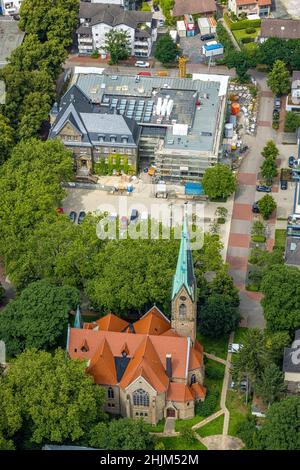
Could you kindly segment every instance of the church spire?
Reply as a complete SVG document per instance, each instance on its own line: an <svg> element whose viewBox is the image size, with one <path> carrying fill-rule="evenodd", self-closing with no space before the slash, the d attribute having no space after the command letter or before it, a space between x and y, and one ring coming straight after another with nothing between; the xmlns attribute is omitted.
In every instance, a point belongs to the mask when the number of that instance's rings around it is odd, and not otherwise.
<svg viewBox="0 0 300 470"><path fill-rule="evenodd" d="M195 278L193 264L192 254L191 252L189 235L186 209L185 211L183 225L182 230L180 248L177 263L176 271L173 279L172 300L173 300L183 286L184 286L189 294L194 301L195 297Z"/></svg>
<svg viewBox="0 0 300 470"><path fill-rule="evenodd" d="M80 307L78 304L77 308L74 322L74 328L82 328L82 321Z"/></svg>

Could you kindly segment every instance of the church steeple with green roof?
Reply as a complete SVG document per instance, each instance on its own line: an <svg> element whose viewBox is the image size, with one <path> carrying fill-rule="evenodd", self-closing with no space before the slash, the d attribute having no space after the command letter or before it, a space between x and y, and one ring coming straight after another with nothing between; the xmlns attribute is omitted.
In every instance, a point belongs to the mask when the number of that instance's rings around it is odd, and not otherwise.
<svg viewBox="0 0 300 470"><path fill-rule="evenodd" d="M74 328L82 328L82 321L80 307L81 306L77 306L77 308L75 316L74 324Z"/></svg>

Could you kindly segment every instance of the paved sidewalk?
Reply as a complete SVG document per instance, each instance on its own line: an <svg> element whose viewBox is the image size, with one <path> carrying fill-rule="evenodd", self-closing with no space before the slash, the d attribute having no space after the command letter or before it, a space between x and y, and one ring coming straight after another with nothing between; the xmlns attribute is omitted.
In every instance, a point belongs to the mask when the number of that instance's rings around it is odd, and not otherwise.
<svg viewBox="0 0 300 470"><path fill-rule="evenodd" d="M227 361L223 359L218 357L213 354L208 353L204 352L204 356L206 356L206 357L222 364L226 366L227 362Z"/></svg>

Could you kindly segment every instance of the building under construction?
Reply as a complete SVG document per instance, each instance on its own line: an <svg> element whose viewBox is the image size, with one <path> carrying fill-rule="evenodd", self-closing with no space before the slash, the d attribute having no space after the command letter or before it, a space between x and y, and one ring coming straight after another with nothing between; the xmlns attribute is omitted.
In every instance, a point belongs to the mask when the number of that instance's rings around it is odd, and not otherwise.
<svg viewBox="0 0 300 470"><path fill-rule="evenodd" d="M138 147L138 165L140 169L152 165L156 166L156 175L167 181L198 181L207 167L217 162L220 155L225 115L228 77L219 75L194 74L192 78L178 78L145 76L109 75L94 70L93 73L84 73L80 70L73 77L71 85L76 85L93 105L93 113L100 113L108 115L121 115L127 120L133 120L139 126ZM102 150L98 150L97 159L102 159ZM102 137L102 146L105 150L105 144L100 128L99 133ZM76 110L76 101L72 104Z"/></svg>

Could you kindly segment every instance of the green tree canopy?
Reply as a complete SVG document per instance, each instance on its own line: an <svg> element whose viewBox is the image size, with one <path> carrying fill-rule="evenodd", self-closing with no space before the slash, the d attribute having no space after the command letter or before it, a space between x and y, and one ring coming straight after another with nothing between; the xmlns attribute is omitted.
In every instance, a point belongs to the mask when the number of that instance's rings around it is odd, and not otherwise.
<svg viewBox="0 0 300 470"><path fill-rule="evenodd" d="M130 41L129 34L127 31L112 29L107 33L105 35L105 50L109 53L110 57L110 62L113 66L113 64L117 64L120 60L124 60L128 58L130 53Z"/></svg>
<svg viewBox="0 0 300 470"><path fill-rule="evenodd" d="M300 450L300 397L288 397L278 403L274 403L269 409L258 436L259 448L266 450Z"/></svg>
<svg viewBox="0 0 300 470"><path fill-rule="evenodd" d="M99 423L91 430L90 437L90 445L97 448L112 450L145 450L153 448L153 438L151 437L143 419L135 420L128 418L111 420L109 423Z"/></svg>
<svg viewBox="0 0 300 470"><path fill-rule="evenodd" d="M267 327L272 331L282 331L286 330L291 332L300 327L300 298L299 293L300 273L298 268L281 265L275 265L266 271L262 281L261 288L264 297L261 302L264 310L264 315L267 322Z"/></svg>
<svg viewBox="0 0 300 470"><path fill-rule="evenodd" d="M48 120L51 104L51 99L47 94L43 94L38 92L32 92L24 99L21 113L20 114L20 123L19 127L18 132L20 139L28 139L32 137L37 137L43 122Z"/></svg>
<svg viewBox="0 0 300 470"><path fill-rule="evenodd" d="M260 168L261 169L261 173L264 179L269 183L271 183L273 179L277 174L277 172L276 161L271 157L267 157L269 158L265 158Z"/></svg>
<svg viewBox="0 0 300 470"><path fill-rule="evenodd" d="M234 377L240 379L246 376L250 381L255 382L269 363L269 359L266 351L264 334L262 330L256 329L247 329L242 342L243 345L236 356L234 364L233 373Z"/></svg>
<svg viewBox="0 0 300 470"><path fill-rule="evenodd" d="M4 116L0 114L0 165L9 157L13 147L14 143L14 132L11 126L10 125L9 120Z"/></svg>
<svg viewBox="0 0 300 470"><path fill-rule="evenodd" d="M240 320L240 316L237 308L232 303L232 298L218 293L212 293L207 299L203 306L200 307L199 318L199 329L201 333L207 336L218 337L225 335L227 335L238 327Z"/></svg>
<svg viewBox="0 0 300 470"><path fill-rule="evenodd" d="M0 379L0 428L5 438L13 438L22 435L23 437L28 436L28 443L23 442L23 446L28 446L33 444L75 442L88 434L91 428L105 418L103 407L105 400L105 392L103 388L93 383L93 379L85 373L86 365L84 361L75 361L67 359L63 350L57 350L54 355L43 351L27 350L11 361L8 371Z"/></svg>
<svg viewBox="0 0 300 470"><path fill-rule="evenodd" d="M210 199L226 198L234 192L236 188L236 179L233 173L226 165L222 164L215 164L217 165L207 168L203 176L202 182L205 193Z"/></svg>
<svg viewBox="0 0 300 470"><path fill-rule="evenodd" d="M79 291L74 288L68 287L57 287L45 281L38 281L31 284L23 290L19 297L8 304L1 313L0 332L0 338L5 341L8 353L11 355L17 355L26 348L49 349L57 345L62 336L66 331L69 311L76 308L80 301Z"/></svg>
<svg viewBox="0 0 300 470"><path fill-rule="evenodd" d="M264 158L267 158L272 157L275 161L279 154L279 151L273 140L269 140L266 144L261 153Z"/></svg>
<svg viewBox="0 0 300 470"><path fill-rule="evenodd" d="M273 363L269 363L263 371L261 375L258 379L255 385L255 390L257 394L261 397L265 404L270 405L274 402L278 400L283 396L286 389L284 382L284 375L280 369Z"/></svg>
<svg viewBox="0 0 300 470"><path fill-rule="evenodd" d="M177 46L174 42L169 34L167 34L162 36L156 41L155 58L158 60L163 64L171 64L175 62L177 57L179 54L179 50Z"/></svg>
<svg viewBox="0 0 300 470"><path fill-rule="evenodd" d="M267 82L268 86L274 94L279 95L287 94L290 90L290 75L285 63L280 60L276 60L273 65L271 72L268 74L268 78Z"/></svg>
<svg viewBox="0 0 300 470"><path fill-rule="evenodd" d="M264 219L268 219L275 210L277 207L277 205L273 197L269 194L265 194L262 199L259 200L257 204L258 204L259 210L262 215Z"/></svg>

